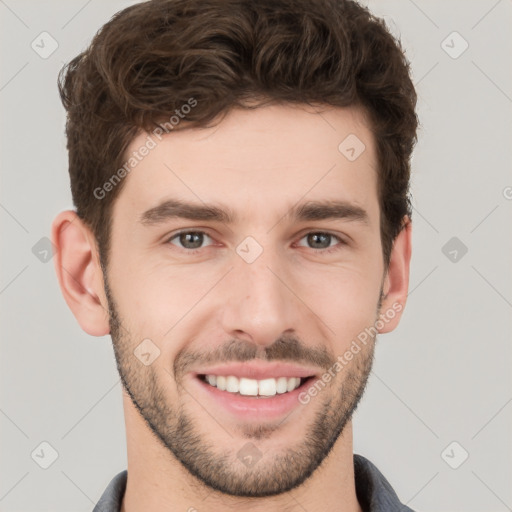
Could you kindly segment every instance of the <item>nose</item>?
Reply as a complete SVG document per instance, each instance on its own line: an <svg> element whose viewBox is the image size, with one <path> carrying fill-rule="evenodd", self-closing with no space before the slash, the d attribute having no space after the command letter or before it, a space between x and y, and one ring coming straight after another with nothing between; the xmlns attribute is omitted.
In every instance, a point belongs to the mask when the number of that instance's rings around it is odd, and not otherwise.
<svg viewBox="0 0 512 512"><path fill-rule="evenodd" d="M299 328L299 321L302 315L304 319L307 313L301 311L303 305L293 292L293 277L285 261L279 261L277 254L269 249L265 249L259 257L250 264L235 254L233 260L234 267L228 275L223 288L225 299L222 304L222 329L230 336L244 339L260 346L272 345L280 336L291 333Z"/></svg>

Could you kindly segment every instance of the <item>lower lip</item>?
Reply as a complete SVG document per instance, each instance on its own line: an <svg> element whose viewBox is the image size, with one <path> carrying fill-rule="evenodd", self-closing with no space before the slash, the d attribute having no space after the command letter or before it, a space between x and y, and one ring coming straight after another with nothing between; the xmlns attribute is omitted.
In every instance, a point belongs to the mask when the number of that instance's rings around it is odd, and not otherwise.
<svg viewBox="0 0 512 512"><path fill-rule="evenodd" d="M292 391L268 397L245 396L238 394L220 390L195 376L193 380L199 388L201 393L205 393L208 400L218 404L230 413L242 419L273 420L278 419L290 413L293 409L303 405L299 401L299 395L309 386L310 382L313 378L308 378L296 389Z"/></svg>

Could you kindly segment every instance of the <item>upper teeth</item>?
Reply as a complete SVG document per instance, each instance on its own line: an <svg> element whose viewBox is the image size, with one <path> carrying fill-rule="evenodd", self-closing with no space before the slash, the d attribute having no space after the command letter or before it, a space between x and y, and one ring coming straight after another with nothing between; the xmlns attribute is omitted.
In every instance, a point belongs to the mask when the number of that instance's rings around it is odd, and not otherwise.
<svg viewBox="0 0 512 512"><path fill-rule="evenodd" d="M301 379L297 377L286 378L288 377L271 378L260 380L245 378L238 378L234 376L206 375L206 379L209 384L218 388L218 389L234 393L239 393L242 395L255 396L259 395L266 396L272 396L278 393L283 393L291 391L299 387Z"/></svg>

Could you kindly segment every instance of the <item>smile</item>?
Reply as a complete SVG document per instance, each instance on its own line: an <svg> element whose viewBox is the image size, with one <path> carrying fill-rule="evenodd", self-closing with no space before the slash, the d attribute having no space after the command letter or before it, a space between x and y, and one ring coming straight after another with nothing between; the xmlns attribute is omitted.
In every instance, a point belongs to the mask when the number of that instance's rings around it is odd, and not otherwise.
<svg viewBox="0 0 512 512"><path fill-rule="evenodd" d="M277 394L282 394L292 392L303 384L308 378L292 377L288 377L268 378L260 380L242 377L240 378L232 375L228 376L207 374L198 376L204 381L220 390L244 396L250 396L271 397Z"/></svg>

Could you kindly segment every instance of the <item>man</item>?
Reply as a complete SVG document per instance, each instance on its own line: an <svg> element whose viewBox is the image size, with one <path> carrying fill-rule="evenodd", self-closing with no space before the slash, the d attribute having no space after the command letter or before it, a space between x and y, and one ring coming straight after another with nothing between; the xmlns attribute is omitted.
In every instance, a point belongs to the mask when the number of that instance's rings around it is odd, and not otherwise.
<svg viewBox="0 0 512 512"><path fill-rule="evenodd" d="M113 479L96 506L95 511L344 511L408 511L379 470L367 458L353 453L351 418L363 394L372 365L376 334L392 331L399 323L407 297L411 248L409 184L410 158L417 137L416 96L403 50L381 22L356 2L340 0L152 0L120 11L97 33L90 46L63 70L58 85L68 115L67 130L71 187L76 210L59 213L52 226L56 269L63 295L81 327L92 336L111 335L122 384L127 437L128 468Z"/></svg>

